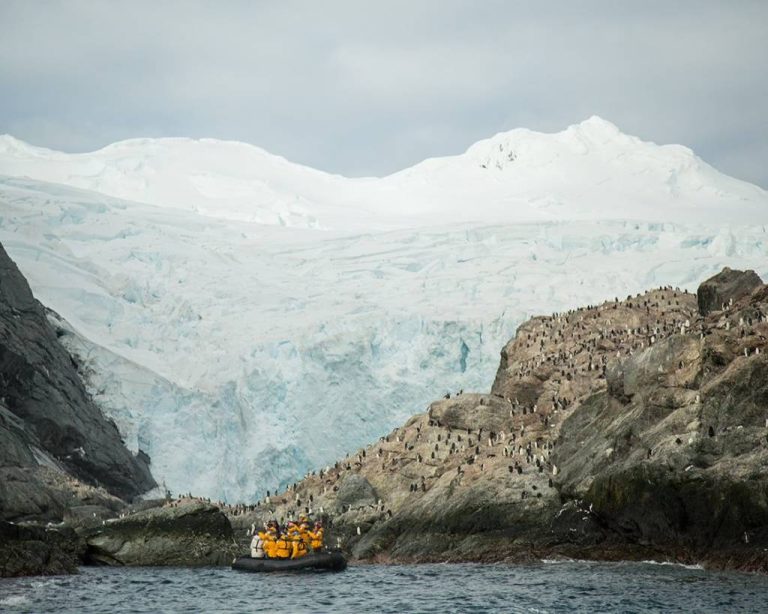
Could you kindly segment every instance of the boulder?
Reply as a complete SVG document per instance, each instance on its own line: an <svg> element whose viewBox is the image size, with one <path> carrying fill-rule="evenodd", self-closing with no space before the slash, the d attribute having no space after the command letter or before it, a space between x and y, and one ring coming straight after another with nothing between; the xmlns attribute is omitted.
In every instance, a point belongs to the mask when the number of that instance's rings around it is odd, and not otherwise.
<svg viewBox="0 0 768 614"><path fill-rule="evenodd" d="M762 286L762 280L753 270L741 271L725 267L721 272L703 282L697 290L697 299L699 312L704 316L714 311L718 311L730 303L750 294L757 288Z"/></svg>
<svg viewBox="0 0 768 614"><path fill-rule="evenodd" d="M86 563L122 566L201 566L229 564L239 551L234 542L232 528L226 516L215 506L203 503L194 503L175 507L153 508L124 517L105 521L103 526L83 531L87 544Z"/></svg>

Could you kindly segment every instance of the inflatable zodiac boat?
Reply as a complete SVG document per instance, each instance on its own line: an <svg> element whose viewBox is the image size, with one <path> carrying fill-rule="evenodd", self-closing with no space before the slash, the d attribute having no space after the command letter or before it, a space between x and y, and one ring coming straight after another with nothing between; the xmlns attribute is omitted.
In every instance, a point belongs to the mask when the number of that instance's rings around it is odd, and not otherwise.
<svg viewBox="0 0 768 614"><path fill-rule="evenodd" d="M232 563L232 569L241 571L256 572L297 571L301 570L316 571L343 571L347 566L347 561L340 552L328 552L326 553L312 553L297 559L261 559L244 556L239 557Z"/></svg>

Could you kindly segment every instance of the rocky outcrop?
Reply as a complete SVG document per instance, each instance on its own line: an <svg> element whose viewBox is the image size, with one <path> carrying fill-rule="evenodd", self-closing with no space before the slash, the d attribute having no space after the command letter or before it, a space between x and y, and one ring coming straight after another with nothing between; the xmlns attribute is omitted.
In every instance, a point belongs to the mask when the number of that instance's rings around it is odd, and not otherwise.
<svg viewBox="0 0 768 614"><path fill-rule="evenodd" d="M327 469L306 477L288 492L260 503L261 517L289 518L300 511L331 512L332 531L353 557L383 561L518 561L557 556L604 559L656 559L706 563L712 566L768 571L768 356L768 288L741 281L718 291L719 309L700 315L696 296L671 287L586 308L533 319L522 325L504 349L491 394L461 394L437 402L373 445ZM336 502L341 486L354 475L366 479L378 498L338 509ZM749 280L752 275L731 271L723 278Z"/></svg>
<svg viewBox="0 0 768 614"><path fill-rule="evenodd" d="M217 507L202 503L195 503L185 505L156 507L124 517L107 521L101 526L83 532L87 544L86 563L125 566L200 566L229 564L236 555L241 553L234 541L231 525L226 517Z"/></svg>
<svg viewBox="0 0 768 614"><path fill-rule="evenodd" d="M124 446L115 424L104 416L85 390L74 360L61 345L43 307L34 297L19 270L0 245L0 521L6 521L0 534L0 550L4 555L0 575L28 573L59 573L75 569L78 556L61 529L57 532L46 530L45 525L66 520L79 525L112 517L125 507L125 501L155 486L144 455L134 455Z"/></svg>
<svg viewBox="0 0 768 614"><path fill-rule="evenodd" d="M86 392L73 359L57 340L56 333L48 321L43 306L35 300L26 281L0 245L0 397L2 404L0 411L0 467L33 467L45 465L61 470L86 483L103 486L107 491L121 498L131 498L155 486L145 456L135 457L124 446L114 422L105 418ZM7 518L12 512L8 500L0 501L0 508Z"/></svg>
<svg viewBox="0 0 768 614"><path fill-rule="evenodd" d="M84 543L72 529L26 526L0 521L0 577L8 577L32 575L56 575L76 572L85 548Z"/></svg>
<svg viewBox="0 0 768 614"><path fill-rule="evenodd" d="M726 266L720 273L705 281L699 287L697 293L698 308L701 315L706 316L715 311L723 310L734 302L748 295L754 290L762 286L762 279L752 270L744 271L732 270Z"/></svg>

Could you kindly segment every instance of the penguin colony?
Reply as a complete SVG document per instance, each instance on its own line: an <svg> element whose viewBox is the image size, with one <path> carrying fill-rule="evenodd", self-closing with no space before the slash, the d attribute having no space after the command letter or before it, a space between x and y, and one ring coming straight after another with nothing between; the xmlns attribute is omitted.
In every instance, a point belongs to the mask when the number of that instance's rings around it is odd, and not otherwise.
<svg viewBox="0 0 768 614"><path fill-rule="evenodd" d="M542 494L557 487L558 467L551 461L562 422L583 398L606 387L606 374L613 361L620 361L673 335L726 335L738 345L746 360L765 351L768 323L765 311L768 301L750 303L737 309L730 303L713 317L699 317L695 294L665 286L642 294L530 320L522 325L502 353L502 359L491 394L450 393L367 448L353 452L331 466L311 472L279 494L266 497L255 505L261 515L285 521L303 512L318 515L359 528L388 519L416 501L424 506L445 505L446 493L491 482L513 492L521 505L536 505ZM339 505L335 498L344 479L353 474L365 478L376 494L375 500ZM710 438L718 435L711 424L702 427ZM688 367L682 363L675 366L682 371Z"/></svg>

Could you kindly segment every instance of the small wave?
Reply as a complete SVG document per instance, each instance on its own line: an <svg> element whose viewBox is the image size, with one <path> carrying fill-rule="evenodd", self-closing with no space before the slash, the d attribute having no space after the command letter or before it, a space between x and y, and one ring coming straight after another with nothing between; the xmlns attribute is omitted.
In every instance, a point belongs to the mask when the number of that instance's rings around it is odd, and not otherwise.
<svg viewBox="0 0 768 614"><path fill-rule="evenodd" d="M649 565L669 566L678 567L691 570L703 570L705 569L702 565L698 564L687 564L671 561L663 561L645 560L640 562Z"/></svg>
<svg viewBox="0 0 768 614"><path fill-rule="evenodd" d="M24 604L28 602L28 597L21 595L15 595L3 598L0 598L0 606L19 606Z"/></svg>
<svg viewBox="0 0 768 614"><path fill-rule="evenodd" d="M559 558L557 559L541 559L541 563L550 565L561 564L572 563L585 562L587 561L580 561L576 559L564 558Z"/></svg>

